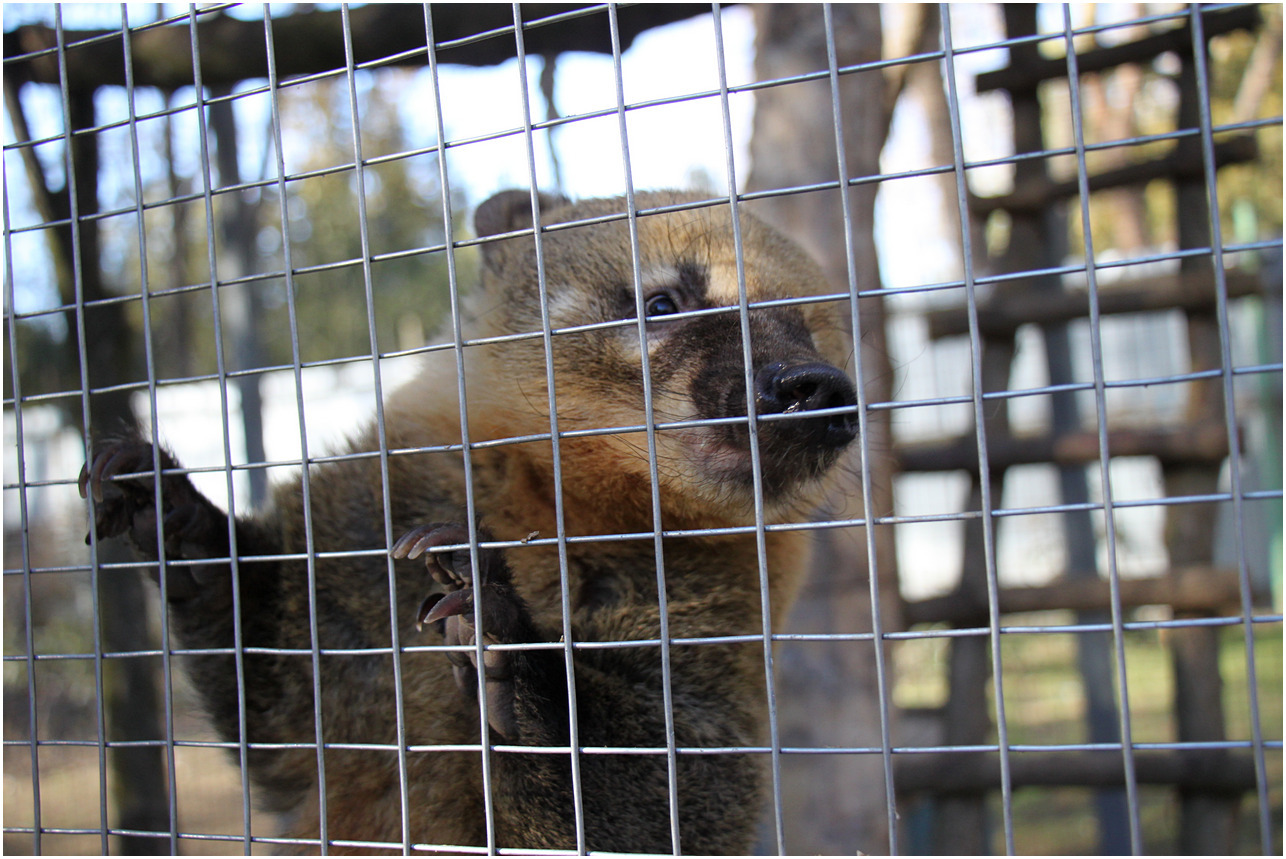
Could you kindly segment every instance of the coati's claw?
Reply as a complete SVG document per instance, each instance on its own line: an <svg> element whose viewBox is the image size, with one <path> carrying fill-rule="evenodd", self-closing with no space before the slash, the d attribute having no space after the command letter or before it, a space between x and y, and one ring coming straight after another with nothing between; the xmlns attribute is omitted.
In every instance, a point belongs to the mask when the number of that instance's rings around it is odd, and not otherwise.
<svg viewBox="0 0 1286 859"><path fill-rule="evenodd" d="M466 527L452 523L433 523L414 528L396 541L390 551L394 558L416 559L429 552L425 560L426 568L434 580L450 588L468 588L472 582L472 566L468 549L469 536ZM492 578L487 575L487 561L492 555L499 556L500 552L493 550L483 550L480 556L484 584ZM466 549L435 552L431 549L462 544ZM479 539L489 539L490 535L480 530Z"/></svg>
<svg viewBox="0 0 1286 859"><path fill-rule="evenodd" d="M417 631L422 631L423 626L436 603L442 599L444 595L439 593L434 592L425 597L416 615L416 627Z"/></svg>
<svg viewBox="0 0 1286 859"><path fill-rule="evenodd" d="M489 644L531 641L537 638L526 606L513 588L503 552L490 547L477 550L477 578L475 582L473 556L467 545L470 537L466 526L453 523L435 523L414 528L397 540L389 551L394 558L413 559L424 556L425 567L435 581L447 587L447 593L431 593L423 600L416 614L416 628L421 631L426 624L437 624L447 645L476 645L478 634L475 624L475 593L482 591L482 637ZM484 657L489 722L499 733L514 739L518 731L513 698L513 652L487 649ZM446 653L460 690L471 697L476 696L478 659L476 651ZM479 527L478 538L483 542L491 539L490 533ZM465 547L434 551L449 546Z"/></svg>
<svg viewBox="0 0 1286 859"><path fill-rule="evenodd" d="M396 541L390 552L394 558L415 559L434 548L459 544L467 544L469 539L467 530L456 524L433 523L412 529ZM457 552L444 552L432 553L425 561L426 567L435 580L447 586L463 587L467 584L469 577L468 551L463 553L465 571L462 576L454 567L453 559Z"/></svg>
<svg viewBox="0 0 1286 859"><path fill-rule="evenodd" d="M416 629L420 632L425 624L441 622L452 616L464 616L467 621L471 619L473 610L472 589L464 589L445 594L435 592L429 594L422 603L417 613Z"/></svg>
<svg viewBox="0 0 1286 859"><path fill-rule="evenodd" d="M82 466L79 474L78 481L78 488L79 494L82 499L86 499L88 496L87 488L88 488L89 475L88 462Z"/></svg>
<svg viewBox="0 0 1286 859"><path fill-rule="evenodd" d="M154 485L152 445L138 440L122 440L108 443L95 449L90 461L83 465L78 480L78 489L82 497L92 497L95 503L96 520L93 529L100 539L118 536L144 525L143 519L149 519L154 528L154 517L146 515L154 505ZM115 480L119 475L140 474L136 479ZM161 454L162 469L171 464L167 456Z"/></svg>
<svg viewBox="0 0 1286 859"><path fill-rule="evenodd" d="M431 623L453 616L461 615L467 618L471 617L473 609L472 589L463 589L443 595L432 595L437 597L431 605L422 605L420 624Z"/></svg>

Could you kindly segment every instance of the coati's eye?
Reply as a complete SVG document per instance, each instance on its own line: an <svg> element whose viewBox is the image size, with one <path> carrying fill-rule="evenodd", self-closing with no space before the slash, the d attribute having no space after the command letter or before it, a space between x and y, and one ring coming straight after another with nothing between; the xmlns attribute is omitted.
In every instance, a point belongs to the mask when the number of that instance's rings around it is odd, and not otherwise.
<svg viewBox="0 0 1286 859"><path fill-rule="evenodd" d="M648 298L645 304L645 314L647 318L669 315L681 312L678 304L670 294L665 292L660 292Z"/></svg>

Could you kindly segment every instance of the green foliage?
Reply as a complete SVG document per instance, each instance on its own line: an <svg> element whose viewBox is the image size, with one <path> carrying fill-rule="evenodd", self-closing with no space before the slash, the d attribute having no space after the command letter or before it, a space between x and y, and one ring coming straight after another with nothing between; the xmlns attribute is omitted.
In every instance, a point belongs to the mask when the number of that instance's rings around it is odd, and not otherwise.
<svg viewBox="0 0 1286 859"><path fill-rule="evenodd" d="M358 75L363 171L355 168L352 116L346 79L334 78L280 90L289 219L283 232L277 183L242 192L222 191L213 163L213 230L207 222L202 164L197 163L195 108L137 124L144 212L140 231L129 136L100 133L100 209L120 213L94 221L101 237L100 267L111 294L147 297L124 305L134 357L123 381L144 382L147 352L158 379L210 374L217 370L210 242L212 237L227 368L241 368L232 331L238 308L252 306L258 318L258 364L281 366L293 361L283 233L289 236L300 358L304 362L416 348L440 325L450 306L437 150L398 156L417 147L405 135L400 113L410 72L389 70ZM44 316L18 322L16 345L25 395L80 388L72 317ZM240 204L254 249L250 260L237 261L234 238L226 234L229 213ZM266 105L258 121L251 103L238 111L241 146L267 124ZM155 93L139 91L138 112L145 115L165 105ZM464 252L459 260L462 283L472 277L472 254ZM93 313L87 317L87 336L96 337ZM363 203L367 229L365 254L361 226ZM63 296L74 294L70 284L62 284ZM211 133L210 156L214 162L216 143ZM275 158L265 159L270 179ZM373 317L376 343L370 342Z"/></svg>
<svg viewBox="0 0 1286 859"><path fill-rule="evenodd" d="M1217 144L1240 135L1254 135L1259 157L1252 163L1226 166L1218 174L1219 208L1225 243L1233 244L1282 234L1282 132L1280 120L1251 130L1217 131L1221 127L1282 116L1282 80L1281 69L1282 9L1265 5L1262 26L1255 32L1234 32L1211 38L1209 55L1211 112ZM1165 54L1146 66L1129 64L1082 76L1081 99L1087 145L1174 132L1180 99L1177 81L1179 59ZM1097 253L1111 248L1127 253L1177 243L1175 186L1168 180L1154 180L1143 186L1122 187L1094 194L1090 201L1093 245ZM1086 162L1091 175L1164 156L1174 150L1176 141L1166 140L1087 152ZM1065 81L1047 83L1043 90L1047 147L1069 147L1074 143ZM1075 178L1076 161L1069 156L1051 160L1051 171L1058 180ZM1081 219L1074 207L1068 220L1071 248L1083 247ZM1275 40L1278 52L1276 61L1266 66L1259 57ZM1120 41L1147 35L1142 28L1135 34L1119 33Z"/></svg>
<svg viewBox="0 0 1286 859"><path fill-rule="evenodd" d="M360 174L351 167L355 157L347 81L336 79L294 88L282 108L286 134L306 143L296 163L288 165L292 173L318 174L288 183L289 236L292 267L297 270L333 265L337 267L297 274L294 287L303 361L370 354L370 314L374 315L378 351L412 348L423 343L423 332L437 327L449 308L446 252L424 250L445 243L436 152L370 163ZM362 156L366 162L410 150L399 116L405 73L386 70L375 80L372 75L358 77ZM279 206L264 214L262 230L277 233L267 239L280 242ZM275 294L278 315L285 312L285 291L279 285ZM361 227L363 213L367 224L365 255ZM373 307L367 307L368 278Z"/></svg>

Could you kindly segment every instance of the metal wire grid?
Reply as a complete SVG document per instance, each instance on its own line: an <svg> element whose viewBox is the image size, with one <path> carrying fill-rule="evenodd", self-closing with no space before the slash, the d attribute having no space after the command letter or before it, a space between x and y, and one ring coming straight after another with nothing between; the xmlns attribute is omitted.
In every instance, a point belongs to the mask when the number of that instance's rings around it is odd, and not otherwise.
<svg viewBox="0 0 1286 859"><path fill-rule="evenodd" d="M145 360L149 379L142 385L122 386L146 391L154 420L157 412L157 394L164 387L211 379L219 383L225 463L232 463L227 383L238 376L287 368L294 374L302 454L298 462L253 463L244 469L304 463L322 463L347 457L311 455L302 432L307 417L302 391L302 370L351 362L362 358L303 361L293 297L295 278L350 266L362 267L372 354L385 357L452 348L460 359L466 347L518 338L542 338L550 393L550 433L474 444L467 436L466 407L463 377L458 378L464 444L430 448L425 450L463 450L469 475L469 450L492 445L549 439L557 452L560 438L625 431L645 431L653 485L653 514L656 527L652 532L613 535L606 538L570 537L563 531L561 482L556 482L559 530L554 538L532 540L558 546L561 563L565 566L567 545L595 539L652 539L656 552L659 591L664 601L664 565L661 539L702 533L755 533L759 542L760 558L764 557L763 535L772 531L983 519L986 541L990 626L973 630L883 631L880 621L877 577L871 575L872 605L875 608L875 629L871 634L813 634L813 636L774 632L766 619L763 635L673 640L664 626L659 641L592 643L573 643L568 618L569 597L565 578L562 593L564 607L564 642L537 646L563 650L570 669L574 650L592 647L659 646L665 660L668 696L668 649L672 646L697 646L711 642L758 641L764 643L766 657L773 641L897 641L931 637L987 636L992 641L998 743L971 747L899 748L892 745L887 717L891 702L881 648L876 648L880 698L885 718L881 727L881 746L848 749L783 748L776 730L776 702L770 697L770 745L753 751L771 755L773 773L773 821L778 852L784 852L779 758L784 754L880 754L883 757L891 849L897 853L896 785L893 777L892 757L897 754L930 751L999 753L1002 769L1004 839L1007 852L1014 852L1012 787L1008 765L1011 754L1030 750L1100 750L1106 748L1121 752L1127 772L1126 787L1130 800L1131 843L1137 852L1141 847L1136 779L1132 768L1133 752L1140 749L1252 748L1257 776L1258 816L1262 843L1268 849L1272 847L1267 785L1265 776L1265 749L1281 750L1281 741L1264 739L1254 679L1255 646L1251 635L1253 623L1281 624L1281 616L1276 614L1255 614L1245 556L1243 509L1246 502L1280 498L1280 491L1249 492L1242 488L1238 458L1230 459L1231 490L1211 495L1115 501L1106 456L1099 463L1104 502L1078 505L1053 505L1042 508L1002 509L988 494L980 510L927 516L877 517L769 526L764 521L762 490L756 486L755 527L662 532L657 486L655 432L684 426L710 425L721 421L657 422L647 395L647 415L643 426L605 427L586 431L562 432L558 427L551 363L548 361L554 335L585 330L599 326L553 329L549 321L539 246L542 232L592 223L544 227L533 232L536 241L542 295L542 330L509 336L464 341L459 324L455 250L477 244L478 240L458 240L452 234L452 213L449 195L444 194L443 209L447 234L443 244L379 255L370 252L364 194L360 193L366 169L394 158L407 158L437 151L440 154L453 148L513 135L523 135L530 175L535 176L534 132L614 113L620 126L627 208L619 217L629 220L634 253L635 283L640 282L635 221L639 213L635 204L625 117L628 112L690 99L718 98L723 113L728 187L737 188L737 171L730 125L729 95L736 92L750 92L765 87L825 79L830 81L836 126L839 127L841 104L836 93L840 75L871 71L901 63L943 61L953 128L954 164L879 176L843 176L844 136L837 132L840 175L835 181L728 196L735 216L739 203L757 198L885 182L915 176L952 172L956 178L962 220L968 220L965 178L967 169L1014 163L1029 158L1075 155L1081 187L1081 216L1088 223L1086 154L1095 150L1137 145L1198 135L1201 142L1212 212L1212 238L1210 247L1143 256L1113 262L1098 262L1091 266L1073 264L1035 272L982 276L975 273L970 262L970 241L968 230L961 232L966 264L964 280L896 289L875 289L859 293L851 266L847 292L837 292L823 299L848 301L855 330L861 330L856 297L963 290L970 310L971 358L975 378L979 377L981 356L975 292L979 286L1037 274L1085 274L1090 279L1094 382L1067 385L1048 385L1030 389L984 393L976 387L970 397L936 397L914 401L868 403L862 391L858 410L862 422L860 457L864 476L870 473L870 451L867 444L866 421L870 412L954 404L971 404L978 428L978 457L984 473L989 452L983 430L983 414L989 404L1021 397L1044 396L1060 391L1092 391L1097 408L1097 427L1101 449L1107 450L1106 390L1152 384L1175 384L1217 377L1224 386L1225 420L1233 449L1237 448L1238 418L1232 393L1235 376L1281 374L1281 364L1233 365L1229 336L1227 293L1222 259L1228 253L1281 248L1281 240L1237 244L1223 244L1214 181L1213 134L1282 124L1279 118L1214 126L1209 112L1208 73L1200 50L1196 52L1201 63L1199 78L1203 88L1202 127L1135 137L1128 140L1086 145L1077 101L1079 74L1074 53L1068 50L1076 146L992 160L965 162L960 124L960 95L957 87L956 59L962 54L1046 39L1064 39L1070 48L1074 36L1124 25L1120 24L1072 29L1070 15L1064 9L1062 33L953 50L950 25L952 11L946 4L940 9L943 21L943 50L839 69L834 52L833 22L826 8L829 70L731 88L722 76L720 89L626 105L621 75L619 36L616 27L616 10L612 6L606 7L613 31L617 105L614 109L533 123L529 104L523 103L526 119L522 127L473 138L447 141L440 99L436 100L437 139L446 141L443 144L371 159L363 159L354 72L379 66L398 58L387 58L377 63L353 63L351 37L346 44L348 60L345 69L295 80L279 81L273 63L273 32L266 14L263 28L270 58L269 84L262 88L240 92L221 100L244 98L255 93L268 93L274 118L276 176L216 189L208 168L203 173L201 192L149 204L143 200L139 155L138 121L191 109L188 105L135 116L131 81L130 115L128 120L73 132L71 118L67 111L66 52L78 46L65 44L61 10L55 9L55 25L60 39L55 53L63 70L62 103L64 109L62 137L5 145L6 152L61 140L65 145L67 175L71 175L71 135L98 134L111 129L127 125L133 151L133 179L137 204L132 208L81 215L78 210L75 183L70 183L72 214L68 221L10 227L7 170L5 179L4 240L7 260L5 276L7 329L12 342L18 321L73 311L79 327L81 347L79 354L81 378L87 377L88 356L85 349L84 300L79 294L75 305L17 314L14 310L12 235L27 231L47 230L55 226L69 226L75 236L82 221L135 213L139 222L142 291L138 297L121 298L121 301L139 301L146 321L150 298L186 291L209 290L214 307L214 324L218 326L219 287L285 278L291 323L292 364L243 371L228 370L220 347L215 375L192 375L184 378L157 379L149 326L145 322ZM1220 743L1139 743L1132 740L1127 689L1125 684L1124 632L1139 629L1210 625L1240 625L1244 630L1250 687L1253 740ZM1199 620L1125 621L1119 595L1119 578L1114 565L1116 552L1112 512L1133 507L1226 501L1231 503L1240 540L1237 542L1239 571L1242 586L1242 616ZM94 605L94 653L36 653L31 623L32 575L87 570L94 582L93 593L96 601L99 570L111 573L135 564L100 564L92 545L89 566L33 567L28 542L27 489L65 483L64 481L27 481L23 456L19 456L16 482L5 484L6 491L16 491L24 537L21 544L23 565L19 570L5 569L5 576L22 576L27 611L25 653L4 656L6 662L24 662L28 684L30 724L36 725L35 663L41 660L90 659L93 661L98 702L103 700L102 672L104 659L160 656L165 666L165 739L150 744L164 747L170 768L170 830L168 833L132 833L168 838L173 849L181 838L240 841L247 852L252 842L287 843L285 840L252 835L250 826L249 785L246 773L247 744L184 741L175 739L170 657L193 652L168 647L135 653L103 653L101 630L98 627L98 606ZM1103 373L1102 345L1099 342L1096 271L1154 261L1211 256L1218 283L1219 317L1224 362L1218 370L1185 373L1152 379L1107 381ZM1121 705L1123 742L1118 744L1079 744L1024 746L1008 742L1003 683L1005 666L1000 661L1000 635L1033 632L1096 632L1112 633ZM1109 624L1073 624L1041 627L1001 625L994 541L995 523L1004 517L1025 516L1033 513L1067 513L1076 510L1104 511L1108 534L1109 579L1113 595L1112 621ZM33 767L32 791L35 822L33 827L6 827L6 832L31 834L38 851L42 833L98 835L106 853L109 834L125 834L108 826L107 748L118 744L108 742L100 703L96 741L36 740L34 730L29 741L5 741L5 746L30 746ZM400 256L442 252L447 259L452 300L452 342L412 350L380 351L376 342L371 265ZM285 209L287 183L352 171L359 183L359 224L362 231L362 259L295 267L290 258L290 223ZM280 93L285 87L327 78L345 76L354 130L352 163L306 173L287 173L280 132ZM233 748L240 758L245 829L241 837L178 831L174 804L174 752L177 746ZM254 272L237 278L222 279L218 276L215 248L213 198L216 193L224 194L274 185L279 191L285 265L282 271ZM177 202L200 201L206 209L210 281L177 289L155 289L148 285L146 238L142 225L144 212ZM42 745L79 745L97 748L99 761L100 828L69 831L41 826L38 748ZM664 749L599 749L578 747L574 686L569 686L569 713L571 718L571 746L546 751L566 754L576 748L583 754L630 752L667 755L670 778L672 820L677 820L677 791L673 780L677 755L746 751L737 749L678 748L673 731L672 713L667 713L667 740ZM6 408L13 410L19 452L24 449L23 408L61 398L78 397L86 423L90 423L89 394L87 389L23 396L16 364L11 366L14 399L5 401ZM408 747L401 722L401 702L398 702L399 732L397 745L345 744L343 748L395 750L398 753L405 838L401 846L409 850L412 846L407 814L406 755L443 747ZM354 653L392 654L396 671L400 672L400 653L450 648L402 645L395 639L392 648L373 648L364 650L321 649L318 642L315 611L311 611L313 645L310 653L316 678L322 656ZM192 10L189 13L154 23L131 27L126 6L121 9L127 75L131 73L130 35L150 26L185 24L189 27L194 58L198 56L196 21L210 9ZM431 19L425 11L427 58L436 95L441 91L436 56L438 51L464 42L496 35L497 30L453 42L434 43ZM379 429L380 451L372 455L379 457L385 486L385 505L388 508L388 468L391 455L421 451L389 451L385 435L381 398L376 396L376 423ZM519 70L524 70L522 32L537 26L552 26L575 15L598 13L600 9L558 15L522 25L515 7L515 26L510 32L518 40ZM1200 44L1202 19L1195 9L1139 18L1133 24L1188 18L1194 29L1194 39ZM361 842L327 842L324 790L321 790L321 844L358 847L386 846ZM743 334L747 330L749 309L757 304L748 303L744 290L744 272L740 272L741 296L737 307L723 310L740 313ZM577 755L570 755L576 780L576 818L579 843L583 845L583 808L580 805ZM240 679L241 659L245 653L295 653L281 650L242 647L238 629L234 649ZM316 743L309 746L317 749L318 778L324 784L320 709L315 713ZM475 751L490 745L485 717L486 695L480 694L482 744L457 748ZM242 466L184 470L188 472L219 471L226 476L230 504L234 504L233 472ZM201 85L199 62L193 62L198 106L205 109L220 99L205 97ZM203 109L195 111L202 125L201 145L204 162L208 165ZM392 564L389 561L390 612L397 606ZM239 683L238 705L243 729L245 719L244 683ZM443 188L448 188L448 163L445 157L438 159ZM868 561L874 568L873 528L867 528ZM767 604L767 574L761 559L760 577L764 603ZM324 554L325 558L382 554L362 551ZM310 568L319 554L311 550L311 525L308 525L310 550L304 557ZM380 366L376 360L372 364L377 394L381 390ZM482 756L487 797L491 795L487 756ZM716 39L721 36L719 7L714 5ZM1087 228L1085 259L1095 259ZM644 383L650 389L646 350L643 351ZM474 521L472 487L468 487L469 520ZM471 525L470 545L476 551L479 536ZM494 830L489 828L487 850L495 850ZM754 415L754 397L750 396L751 421L772 419ZM671 834L677 851L680 846L676 821ZM769 688L772 688L772 659L767 660ZM306 499L310 488L306 468L303 487ZM392 542L391 522L385 521L386 538ZM851 213L843 212L851 236ZM488 543L497 547L512 547L514 543ZM235 534L230 530L236 566ZM719 57L722 59L724 46L716 44ZM743 337L748 367L748 340ZM758 450L752 447L752 456L758 461ZM533 196L533 214L539 216ZM869 487L865 499L870 510ZM164 429L153 425L153 434ZM526 93L525 70L522 93ZM747 371L747 386L753 383ZM847 250L851 262L854 249ZM491 747L504 752L504 746ZM721 311L698 311L696 314Z"/></svg>

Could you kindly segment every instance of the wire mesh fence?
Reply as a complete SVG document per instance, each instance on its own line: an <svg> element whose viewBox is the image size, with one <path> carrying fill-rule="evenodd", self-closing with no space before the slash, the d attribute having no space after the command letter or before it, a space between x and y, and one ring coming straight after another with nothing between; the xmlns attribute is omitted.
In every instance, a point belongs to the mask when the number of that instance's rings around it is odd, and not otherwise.
<svg viewBox="0 0 1286 859"><path fill-rule="evenodd" d="M1247 5L1094 9L1071 6L604 6L112 7L72 5L5 7L5 848L7 852L574 851L824 853L1278 852L1281 848L1281 9ZM470 582L512 574L530 635L491 635L490 591L460 608ZM788 494L816 462L800 452L854 436L819 497ZM133 427L170 448L101 448ZM113 500L135 472L159 474L123 509ZM404 560L431 546L457 561ZM850 398L825 364L858 380ZM106 534L131 532L143 558Z"/></svg>

